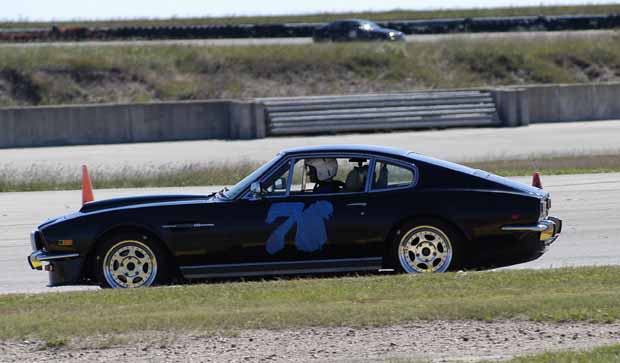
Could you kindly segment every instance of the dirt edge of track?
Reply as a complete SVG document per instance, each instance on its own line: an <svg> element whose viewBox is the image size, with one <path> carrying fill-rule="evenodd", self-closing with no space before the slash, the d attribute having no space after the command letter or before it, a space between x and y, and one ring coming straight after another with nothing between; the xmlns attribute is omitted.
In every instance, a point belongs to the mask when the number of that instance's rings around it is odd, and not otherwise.
<svg viewBox="0 0 620 363"><path fill-rule="evenodd" d="M620 342L620 323L603 324L583 322L566 322L562 323L505 320L488 322L480 321L419 321L396 326L355 328L346 327L326 328L321 327L280 330L245 330L214 334L199 332L146 332L135 334L99 336L92 338L77 338L60 347L41 341L0 342L0 354L6 362L32 361L101 362L105 361L128 362L164 361L168 362L211 361L247 362L254 361L282 362L289 361L322 362L336 361L363 362L407 359L444 362L457 361L501 360L513 357L551 351L572 350L583 350Z"/></svg>

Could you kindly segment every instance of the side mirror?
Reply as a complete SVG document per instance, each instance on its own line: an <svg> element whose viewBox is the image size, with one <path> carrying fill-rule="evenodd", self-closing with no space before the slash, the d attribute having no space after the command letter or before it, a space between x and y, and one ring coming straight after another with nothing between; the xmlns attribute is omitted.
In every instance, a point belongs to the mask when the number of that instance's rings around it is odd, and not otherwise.
<svg viewBox="0 0 620 363"><path fill-rule="evenodd" d="M283 177L281 177L274 182L274 188L277 190L281 190L286 188L286 179Z"/></svg>
<svg viewBox="0 0 620 363"><path fill-rule="evenodd" d="M253 182L250 187L250 191L253 196L258 199L260 199L263 195L264 193L262 189L261 184L260 182Z"/></svg>

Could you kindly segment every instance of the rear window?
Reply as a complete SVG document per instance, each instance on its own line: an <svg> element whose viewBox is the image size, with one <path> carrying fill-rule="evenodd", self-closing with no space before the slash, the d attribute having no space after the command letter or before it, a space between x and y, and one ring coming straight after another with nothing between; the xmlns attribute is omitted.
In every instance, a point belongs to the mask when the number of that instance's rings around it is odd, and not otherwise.
<svg viewBox="0 0 620 363"><path fill-rule="evenodd" d="M375 190L382 190L406 187L410 185L414 182L415 176L413 170L399 165L384 161L376 160L373 176L372 189Z"/></svg>

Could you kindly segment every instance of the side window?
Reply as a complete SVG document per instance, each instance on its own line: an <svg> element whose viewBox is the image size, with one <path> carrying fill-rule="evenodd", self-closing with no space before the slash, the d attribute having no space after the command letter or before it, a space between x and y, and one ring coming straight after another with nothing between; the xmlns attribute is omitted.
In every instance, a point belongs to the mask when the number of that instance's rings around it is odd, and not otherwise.
<svg viewBox="0 0 620 363"><path fill-rule="evenodd" d="M343 29L343 23L341 22L335 22L331 24L330 23L329 27L331 31L339 31Z"/></svg>
<svg viewBox="0 0 620 363"><path fill-rule="evenodd" d="M413 171L407 168L384 161L377 160L375 164L372 185L372 190L378 190L395 188L409 186L414 180L414 175Z"/></svg>
<svg viewBox="0 0 620 363"><path fill-rule="evenodd" d="M306 194L317 193L321 194L344 193L364 192L368 175L369 159L365 158L308 158L297 160L294 167L291 189L291 194Z"/></svg>
<svg viewBox="0 0 620 363"><path fill-rule="evenodd" d="M278 196L285 195L287 190L290 170L290 160L278 170L270 179L263 183L262 187L265 192L267 196Z"/></svg>

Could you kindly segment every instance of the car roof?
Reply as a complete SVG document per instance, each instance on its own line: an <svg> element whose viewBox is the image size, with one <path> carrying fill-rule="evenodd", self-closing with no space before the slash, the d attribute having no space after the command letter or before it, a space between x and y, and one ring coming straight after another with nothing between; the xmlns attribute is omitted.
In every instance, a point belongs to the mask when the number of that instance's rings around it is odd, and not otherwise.
<svg viewBox="0 0 620 363"><path fill-rule="evenodd" d="M350 22L361 23L375 23L374 21L363 19L359 19L352 18L348 19L343 19L337 20L329 23L327 24L346 23Z"/></svg>
<svg viewBox="0 0 620 363"><path fill-rule="evenodd" d="M332 152L336 153L341 152L355 152L379 154L401 157L409 157L410 152L402 149L374 145L356 144L336 144L334 145L325 145L291 148L280 151L282 154L287 155L294 154L315 153Z"/></svg>

